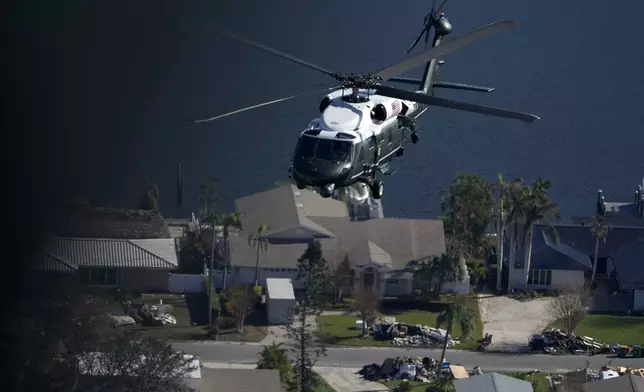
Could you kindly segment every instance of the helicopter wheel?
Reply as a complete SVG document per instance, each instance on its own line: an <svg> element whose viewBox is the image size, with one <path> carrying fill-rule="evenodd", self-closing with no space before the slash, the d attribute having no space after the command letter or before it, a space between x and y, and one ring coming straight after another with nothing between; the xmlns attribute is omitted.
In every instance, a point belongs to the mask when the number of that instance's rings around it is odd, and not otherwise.
<svg viewBox="0 0 644 392"><path fill-rule="evenodd" d="M411 134L411 140L413 144L417 144L419 140L419 137L417 133L415 132Z"/></svg>
<svg viewBox="0 0 644 392"><path fill-rule="evenodd" d="M302 190L306 188L306 185L302 184L304 183L298 182L296 180L296 187L300 190Z"/></svg>
<svg viewBox="0 0 644 392"><path fill-rule="evenodd" d="M383 194L384 190L384 185L382 181L376 180L372 183L371 187L373 198L377 200L381 198Z"/></svg>

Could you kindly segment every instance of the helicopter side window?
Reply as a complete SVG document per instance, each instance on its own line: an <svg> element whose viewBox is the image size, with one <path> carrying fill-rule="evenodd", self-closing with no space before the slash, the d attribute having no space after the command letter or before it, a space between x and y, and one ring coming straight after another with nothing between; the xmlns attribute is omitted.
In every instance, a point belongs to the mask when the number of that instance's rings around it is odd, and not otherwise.
<svg viewBox="0 0 644 392"><path fill-rule="evenodd" d="M301 136L298 144L297 151L296 155L303 158L312 158L314 155L316 145L318 140L319 139L307 136Z"/></svg>

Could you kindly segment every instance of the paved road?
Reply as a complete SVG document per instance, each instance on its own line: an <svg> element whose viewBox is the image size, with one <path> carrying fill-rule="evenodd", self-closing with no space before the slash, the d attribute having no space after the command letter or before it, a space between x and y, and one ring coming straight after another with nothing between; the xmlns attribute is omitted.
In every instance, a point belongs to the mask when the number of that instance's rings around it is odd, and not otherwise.
<svg viewBox="0 0 644 392"><path fill-rule="evenodd" d="M448 361L468 367L480 366L483 370L492 371L509 370L524 371L536 369L552 372L563 372L585 367L588 360L593 368L598 368L607 363L610 359L604 356L554 356L538 354L516 354L482 353L463 351L448 351L446 356ZM328 348L328 356L320 358L317 365L324 366L359 367L371 363L381 363L386 357L407 356L428 356L436 358L440 357L440 350L387 348ZM178 349L191 354L199 355L203 361L237 363L255 363L262 346L252 345L185 342L172 343ZM644 358L637 359L612 359L612 364L636 367L644 367Z"/></svg>

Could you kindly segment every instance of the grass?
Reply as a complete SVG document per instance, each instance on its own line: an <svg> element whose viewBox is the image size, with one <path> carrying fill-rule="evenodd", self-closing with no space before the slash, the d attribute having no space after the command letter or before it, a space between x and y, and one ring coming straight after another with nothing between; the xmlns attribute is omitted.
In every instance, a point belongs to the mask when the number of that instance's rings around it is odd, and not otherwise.
<svg viewBox="0 0 644 392"><path fill-rule="evenodd" d="M202 295L197 295L149 294L143 294L142 298L145 303L156 304L162 299L164 304L173 305L172 315L176 318L177 323L163 326L148 326L139 324L131 326L120 327L121 329L139 332L143 335L162 340L208 340L212 339L208 326L208 322L206 297ZM263 339L267 334L266 323L262 318L252 314L247 319L242 333L238 333L235 328L225 328L220 331L220 340L227 341L236 341L257 342Z"/></svg>
<svg viewBox="0 0 644 392"><path fill-rule="evenodd" d="M313 373L313 383L312 392L337 392L332 387L328 385L326 381L319 375L317 373Z"/></svg>
<svg viewBox="0 0 644 392"><path fill-rule="evenodd" d="M644 344L644 317L639 317L615 315L588 314L584 319L580 325L575 329L574 333L579 336L588 336L593 338L600 342L608 344ZM556 323L552 326L558 329L562 326Z"/></svg>
<svg viewBox="0 0 644 392"><path fill-rule="evenodd" d="M331 345L342 346L378 346L391 347L391 341L377 341L371 337L361 338L361 331L355 329L355 322L359 316L351 315L341 315L339 316L318 316L317 321L319 329L327 343ZM387 316L396 317L396 321L414 325L420 324L426 326L435 327L436 323L436 318L438 314L426 311L411 310L411 311L388 313L382 313L381 316ZM463 342L457 346L460 349L471 349L476 347L476 341L482 337L483 326L479 317L475 330L473 331L469 340ZM456 325L452 335L458 337L461 335L460 328Z"/></svg>
<svg viewBox="0 0 644 392"><path fill-rule="evenodd" d="M549 383L547 379L548 374L544 373L537 373L533 375L528 377L525 381L531 381L534 388L534 392L550 392ZM411 392L425 392L428 387L437 385L434 383L425 383L417 381L410 381ZM398 380L397 380L383 382L382 384L391 389L392 389L401 384L404 381ZM521 373L500 373L508 376L523 379L523 377L520 377Z"/></svg>

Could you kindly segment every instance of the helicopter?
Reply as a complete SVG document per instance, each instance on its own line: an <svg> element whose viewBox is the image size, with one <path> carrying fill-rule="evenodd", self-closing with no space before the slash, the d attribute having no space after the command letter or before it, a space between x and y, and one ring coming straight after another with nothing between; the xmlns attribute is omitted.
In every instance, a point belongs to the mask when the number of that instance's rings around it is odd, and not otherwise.
<svg viewBox="0 0 644 392"><path fill-rule="evenodd" d="M337 86L282 98L250 106L213 117L192 121L198 123L207 122L261 107L316 93L328 92L319 103L320 116L312 120L299 136L288 171L298 189L310 188L319 189L319 194L325 198L331 197L341 188L361 185L371 191L373 199L380 199L384 192L384 182L376 178L378 173L386 176L394 173L389 164L394 158L403 156L405 143L409 140L415 145L419 140L416 120L431 106L435 106L499 117L514 119L529 123L540 119L535 115L436 97L434 93L434 88L443 88L483 92L492 92L494 88L455 83L436 81L435 76L443 62L436 59L464 46L516 25L514 20L504 20L491 23L453 39L443 42L444 38L452 32L452 25L442 10L446 0L437 9L434 2L425 18L423 30L407 51L408 55L425 35L425 51L373 73L337 73L256 42L225 31L219 33L244 44L332 77L338 82ZM425 64L425 69L421 79L403 77L399 75ZM388 82L417 85L418 91L410 91L382 84ZM431 47L427 47L432 29L434 33Z"/></svg>

